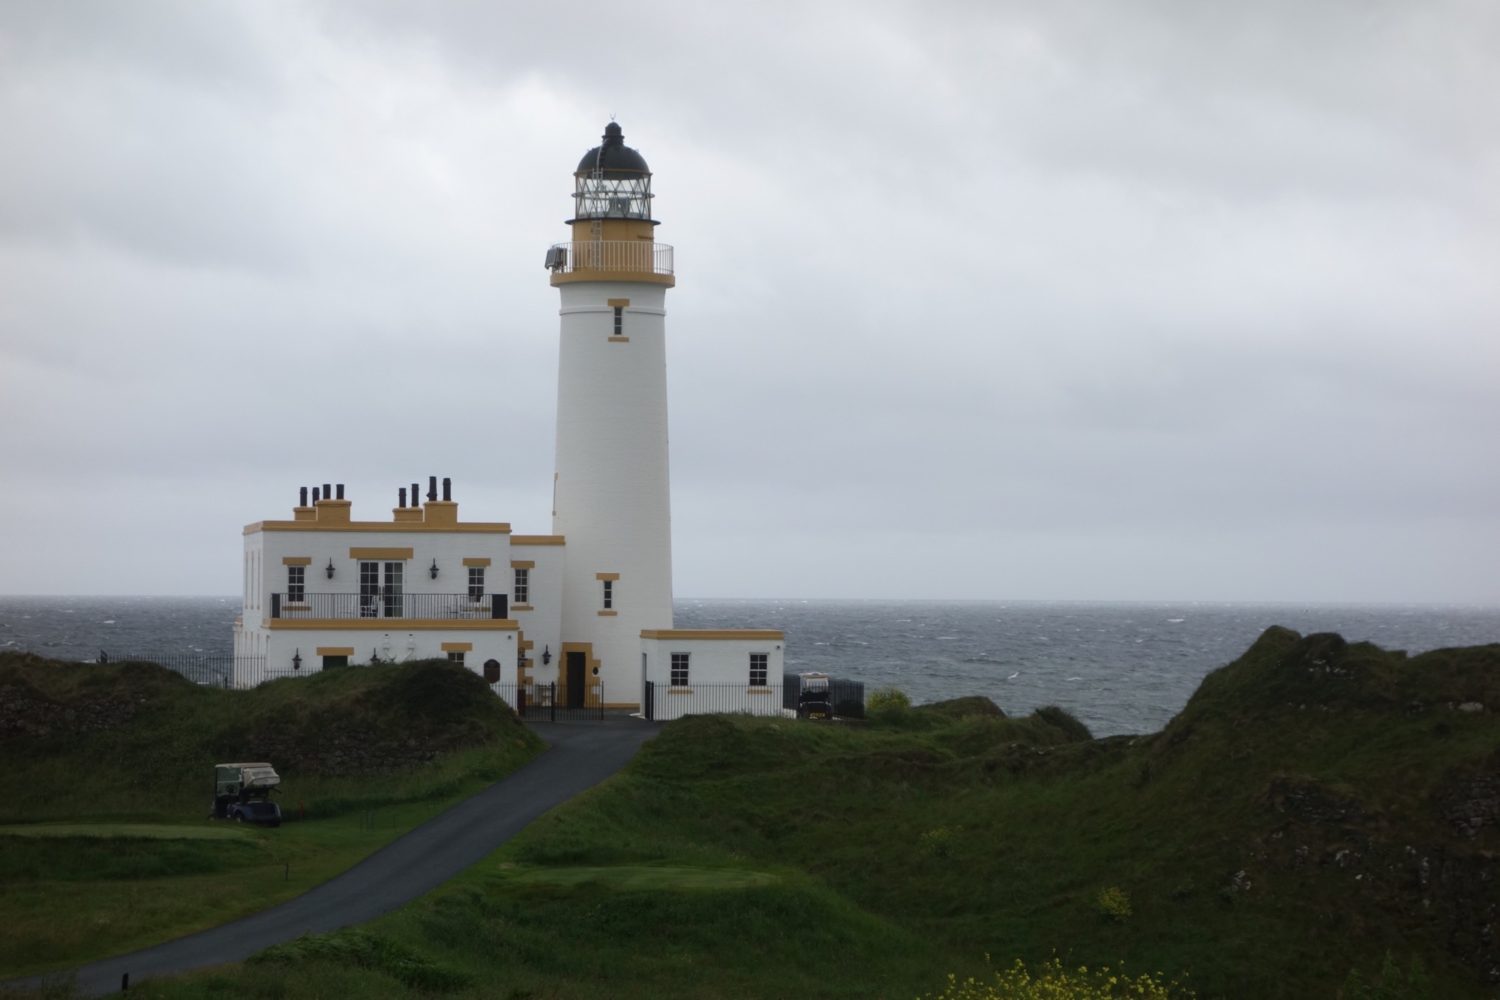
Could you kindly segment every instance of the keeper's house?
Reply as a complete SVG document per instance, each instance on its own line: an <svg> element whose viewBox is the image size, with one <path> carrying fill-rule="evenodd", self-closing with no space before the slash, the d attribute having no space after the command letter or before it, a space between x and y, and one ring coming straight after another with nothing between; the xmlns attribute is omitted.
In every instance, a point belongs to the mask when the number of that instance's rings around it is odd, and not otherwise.
<svg viewBox="0 0 1500 1000"><path fill-rule="evenodd" d="M609 123L600 145L589 150L575 169L571 239L548 249L544 264L560 297L559 369L552 533L514 536L506 522L462 522L447 479L429 478L424 500L416 483L401 487L389 520L355 521L342 485L304 488L289 520L264 520L245 527L245 603L235 634L236 662L255 665L259 678L299 675L341 665L445 656L481 673L502 693L530 684L554 685L559 705L632 709L662 720L704 710L779 714L785 642L781 631L766 629L680 630L673 624L665 330L666 292L676 284L673 247L655 241L650 171L640 153L624 145L620 125ZM257 683L258 677L236 675L237 684Z"/></svg>

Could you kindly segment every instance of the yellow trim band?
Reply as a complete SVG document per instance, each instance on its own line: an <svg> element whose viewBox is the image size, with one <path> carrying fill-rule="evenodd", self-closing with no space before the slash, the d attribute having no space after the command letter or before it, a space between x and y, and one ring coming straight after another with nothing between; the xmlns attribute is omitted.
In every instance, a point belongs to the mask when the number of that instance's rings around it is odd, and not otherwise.
<svg viewBox="0 0 1500 1000"><path fill-rule="evenodd" d="M444 524L436 524L425 522L358 522L334 523L300 520L294 521L269 520L251 523L244 527L242 534L249 535L264 532L301 532L306 531L353 532L380 532L465 534L469 533L490 534L511 534L510 523L494 522L475 522Z"/></svg>
<svg viewBox="0 0 1500 1000"><path fill-rule="evenodd" d="M462 561L463 566L468 567L489 567L493 561L487 557L465 557Z"/></svg>
<svg viewBox="0 0 1500 1000"><path fill-rule="evenodd" d="M349 554L351 559L360 560L408 560L413 558L414 551L412 547L350 547Z"/></svg>
<svg viewBox="0 0 1500 1000"><path fill-rule="evenodd" d="M596 615L603 617L610 617L617 616L618 612L615 610L599 610Z"/></svg>
<svg viewBox="0 0 1500 1000"><path fill-rule="evenodd" d="M646 629L641 631L640 636L645 639L716 640L745 639L774 640L784 640L784 632L780 630L756 630L752 629L726 630L656 629Z"/></svg>
<svg viewBox="0 0 1500 1000"><path fill-rule="evenodd" d="M510 566L514 569L533 569L536 565L534 560L510 560Z"/></svg>
<svg viewBox="0 0 1500 1000"><path fill-rule="evenodd" d="M311 566L311 557L299 556L288 556L283 558L282 562L284 566Z"/></svg>
<svg viewBox="0 0 1500 1000"><path fill-rule="evenodd" d="M316 647L316 655L321 656L354 656L354 647Z"/></svg>
<svg viewBox="0 0 1500 1000"><path fill-rule="evenodd" d="M603 581L618 581L620 578L620 574L616 572L600 572L596 574L596 580Z"/></svg>
<svg viewBox="0 0 1500 1000"><path fill-rule="evenodd" d="M565 545L565 535L513 535L511 539L512 546L560 546Z"/></svg>
<svg viewBox="0 0 1500 1000"><path fill-rule="evenodd" d="M622 308L629 307L631 301L627 298L606 299L607 306L614 308Z"/></svg>
<svg viewBox="0 0 1500 1000"><path fill-rule="evenodd" d="M442 652L469 652L473 650L473 644L470 642L444 642L439 645Z"/></svg>

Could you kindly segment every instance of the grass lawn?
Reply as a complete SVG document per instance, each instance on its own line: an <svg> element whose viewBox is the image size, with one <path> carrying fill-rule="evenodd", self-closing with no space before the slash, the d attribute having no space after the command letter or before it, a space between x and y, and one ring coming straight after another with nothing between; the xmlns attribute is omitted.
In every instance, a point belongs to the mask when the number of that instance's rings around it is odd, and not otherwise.
<svg viewBox="0 0 1500 1000"><path fill-rule="evenodd" d="M1090 741L1060 712L1014 720L940 709L895 711L864 727L729 717L688 718L669 725L620 775L539 821L495 855L424 899L361 928L298 940L237 966L140 986L147 997L310 997L339 995L505 997L913 997L942 990L948 974L983 976L1018 959L1165 974L1208 997L1334 997L1357 974L1377 980L1388 957L1402 988L1359 996L1493 996L1495 882L1500 830L1482 823L1471 836L1455 825L1453 809L1480 811L1500 758L1500 715L1455 709L1466 702L1500 705L1500 646L1412 658L1273 629L1242 660L1209 678L1188 708L1159 735ZM1426 993L1411 992L1406 971L1414 959L1425 968Z"/></svg>
<svg viewBox="0 0 1500 1000"><path fill-rule="evenodd" d="M291 898L347 869L370 853L531 759L542 747L475 676L439 663L349 670L237 692L198 688L157 668L73 666L0 656L0 688L33 704L33 719L97 717L109 722L92 731L43 727L5 742L7 766L0 775L0 979L49 971L150 945L235 919ZM282 775L283 826L273 829L206 820L216 761L270 758ZM135 706L127 721L115 725L126 698ZM345 733L358 733L358 755L346 749ZM291 744L307 749L302 758L283 749ZM404 766L380 770L386 757Z"/></svg>

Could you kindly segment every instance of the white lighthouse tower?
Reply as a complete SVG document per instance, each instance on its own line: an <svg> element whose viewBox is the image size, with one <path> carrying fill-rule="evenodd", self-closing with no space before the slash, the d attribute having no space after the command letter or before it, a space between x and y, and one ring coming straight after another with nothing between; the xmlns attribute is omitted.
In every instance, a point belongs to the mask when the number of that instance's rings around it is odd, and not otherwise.
<svg viewBox="0 0 1500 1000"><path fill-rule="evenodd" d="M599 145L586 153L576 169L571 241L552 246L545 261L561 300L553 533L566 539L559 680L571 701L593 687L605 704L636 703L640 698L642 631L671 629L673 623L664 293L675 284L671 246L655 242L650 170L641 154L625 145L620 125L610 122Z"/></svg>

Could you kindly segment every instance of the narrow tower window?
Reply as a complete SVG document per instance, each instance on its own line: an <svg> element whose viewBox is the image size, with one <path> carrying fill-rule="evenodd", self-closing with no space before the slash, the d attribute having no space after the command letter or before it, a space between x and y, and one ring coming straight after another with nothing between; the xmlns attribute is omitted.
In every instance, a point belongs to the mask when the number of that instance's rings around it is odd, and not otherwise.
<svg viewBox="0 0 1500 1000"><path fill-rule="evenodd" d="M623 307L616 305L613 309L613 326L612 335L618 337L624 335L623 326Z"/></svg>
<svg viewBox="0 0 1500 1000"><path fill-rule="evenodd" d="M614 580L602 580L602 608L605 610L611 610L614 606Z"/></svg>

